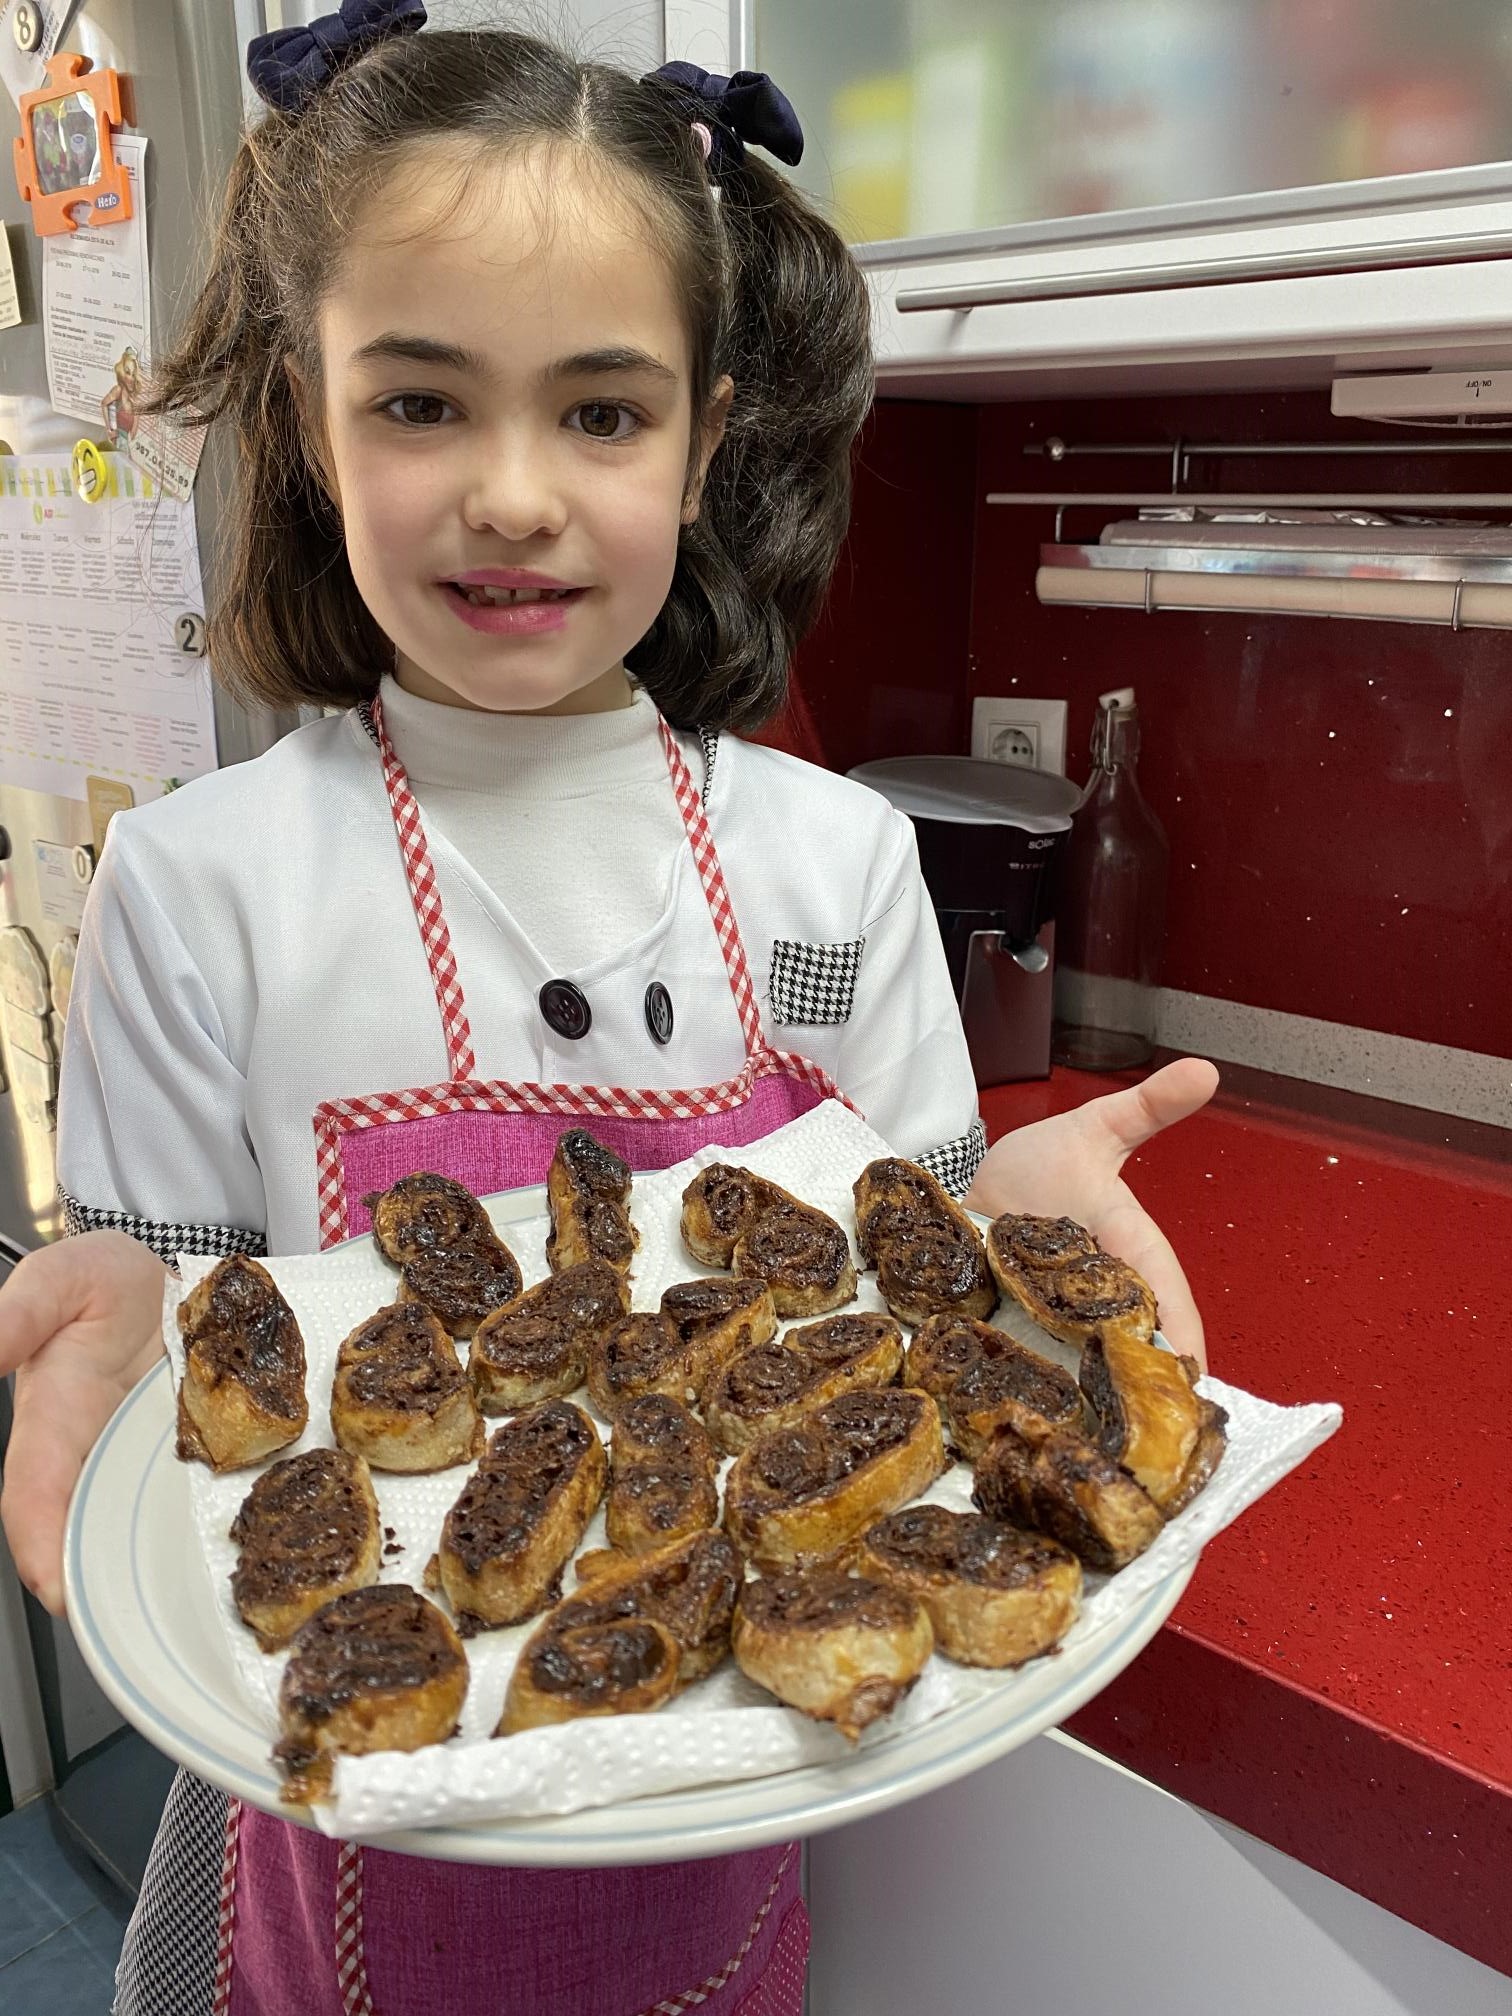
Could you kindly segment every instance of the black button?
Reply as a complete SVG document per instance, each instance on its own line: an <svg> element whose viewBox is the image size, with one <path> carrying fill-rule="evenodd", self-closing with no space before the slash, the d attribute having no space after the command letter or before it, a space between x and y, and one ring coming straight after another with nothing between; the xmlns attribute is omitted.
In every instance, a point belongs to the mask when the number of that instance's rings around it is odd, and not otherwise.
<svg viewBox="0 0 1512 2016"><path fill-rule="evenodd" d="M566 1039L577 1040L586 1035L591 1027L592 1013L586 996L576 984L566 980L555 979L546 983L539 992L538 1003L544 1019L555 1032Z"/></svg>
<svg viewBox="0 0 1512 2016"><path fill-rule="evenodd" d="M662 982L651 982L646 991L644 1005L646 1025L654 1041L663 1046L669 1043L673 1034L674 1018L671 997Z"/></svg>

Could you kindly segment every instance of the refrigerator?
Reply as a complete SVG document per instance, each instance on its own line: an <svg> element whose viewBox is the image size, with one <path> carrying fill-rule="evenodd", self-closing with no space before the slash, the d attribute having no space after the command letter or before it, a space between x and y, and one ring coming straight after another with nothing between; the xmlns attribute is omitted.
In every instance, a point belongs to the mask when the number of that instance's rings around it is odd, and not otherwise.
<svg viewBox="0 0 1512 2016"><path fill-rule="evenodd" d="M76 51L123 78L123 132L148 138L143 177L153 343L162 346L196 278L218 199L245 118L259 110L245 82L244 53L251 36L330 12L332 0L0 0L0 43L23 48L40 21L62 51ZM0 731L0 941L45 995L30 1019L0 1014L0 1282L27 1252L61 1235L51 1101L66 1027L55 980L66 980L69 948L98 840L89 804L77 788L57 792L18 782ZM49 1792L78 1840L129 1889L137 1884L171 1771L120 1719L90 1679L64 1622L51 1619L22 1587L0 1536L0 1811ZM0 330L0 472L42 458L68 457L81 438L110 439L104 431L51 410L44 324L44 251L9 165L20 124L12 91L0 87L0 216L14 268L20 323ZM559 0L517 18L503 1L431 0L432 26L478 26L511 19L642 71L663 61L666 11L661 0ZM297 714L250 713L215 692L212 760L224 764L255 756L299 723ZM219 504L236 478L235 456L211 436L199 466L191 501L199 555L212 584ZM10 1382L0 1380L0 1462L10 1421ZM25 1055L11 1039L14 1025L25 1030ZM137 778L137 802L157 789ZM0 669L12 689L24 671Z"/></svg>
<svg viewBox="0 0 1512 2016"><path fill-rule="evenodd" d="M190 283L204 239L208 212L234 150L243 113L241 51L264 24L257 0L90 0L67 19L58 43L122 73L132 131L148 136L145 187L153 338L161 345ZM0 933L46 992L40 1016L25 1021L27 1054L19 1054L13 1015L0 1024L0 1281L28 1251L61 1235L51 1099L66 1028L60 995L97 837L86 799L20 782L0 751ZM16 1805L49 1792L80 1842L129 1889L137 1883L171 1771L120 1719L89 1676L64 1621L51 1619L21 1586L0 1539L0 1749L4 1763L3 1803ZM22 320L0 331L0 438L18 470L69 455L78 439L109 437L51 409L43 322L45 256L10 165L20 122L12 92L0 89L0 203ZM219 694L213 701L214 757L223 764L254 755L295 724L295 716L248 713ZM191 506L206 570L212 565L219 497L235 474L230 457L212 440L200 464ZM0 5L0 36L16 39L19 0ZM0 1381L0 1450L10 1423L10 1383ZM135 779L136 802L156 794L151 780ZM26 669L13 663L5 676L13 691ZM63 0L46 1L55 17L64 12Z"/></svg>

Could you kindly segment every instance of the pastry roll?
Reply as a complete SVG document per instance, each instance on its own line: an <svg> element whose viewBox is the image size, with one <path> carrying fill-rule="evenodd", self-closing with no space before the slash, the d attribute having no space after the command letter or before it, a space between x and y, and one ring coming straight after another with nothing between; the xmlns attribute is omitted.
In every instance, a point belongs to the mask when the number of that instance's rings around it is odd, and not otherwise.
<svg viewBox="0 0 1512 2016"><path fill-rule="evenodd" d="M257 1479L237 1513L229 1535L242 1551L230 1578L233 1602L265 1653L280 1649L315 1611L340 1594L377 1581L381 1554L380 1518L367 1463L361 1456L321 1447L279 1460Z"/></svg>
<svg viewBox="0 0 1512 2016"><path fill-rule="evenodd" d="M1041 1439L1029 1440L1012 1427L1004 1426L995 1434L975 1468L974 1503L992 1518L1045 1534L1069 1549L1088 1568L1110 1573L1125 1566L1149 1546L1165 1525L1163 1516L1143 1488L1094 1443L1075 1431L1059 1428Z"/></svg>
<svg viewBox="0 0 1512 2016"><path fill-rule="evenodd" d="M725 1528L744 1554L764 1570L773 1572L814 1565L836 1554L876 1520L918 1495L942 1472L945 1462L937 1408L927 1395L906 1389L853 1390L802 1414L795 1422L764 1435L737 1458L726 1482Z"/></svg>
<svg viewBox="0 0 1512 2016"><path fill-rule="evenodd" d="M363 1199L372 1214L374 1244L401 1272L400 1300L418 1302L431 1310L454 1339L469 1340L488 1313L519 1296L522 1283L520 1268L509 1248L498 1238L482 1205L462 1184L433 1173L419 1173L402 1179L386 1192Z"/></svg>
<svg viewBox="0 0 1512 2016"><path fill-rule="evenodd" d="M1195 1393L1197 1370L1194 1360L1116 1334L1094 1337L1083 1349L1080 1381L1097 1421L1096 1439L1101 1448L1132 1475L1168 1517L1192 1501L1213 1474L1226 1446L1226 1411Z"/></svg>
<svg viewBox="0 0 1512 2016"><path fill-rule="evenodd" d="M879 1287L890 1310L902 1321L918 1325L934 1314L951 1314L980 1319L990 1315L998 1300L979 1232L966 1213L927 1170L896 1157L879 1159L867 1166L854 1186L858 1238L864 1262L877 1269Z"/></svg>
<svg viewBox="0 0 1512 2016"><path fill-rule="evenodd" d="M623 1318L593 1344L589 1352L587 1384L594 1406L612 1419L627 1402L648 1392L661 1392L692 1404L713 1372L737 1352L772 1335L777 1322L766 1283L713 1279L674 1284L664 1292L658 1312L637 1312Z"/></svg>
<svg viewBox="0 0 1512 2016"><path fill-rule="evenodd" d="M491 1415L515 1411L542 1399L566 1395L584 1382L590 1348L629 1308L629 1290L625 1277L605 1262L594 1259L568 1266L494 1311L479 1326L469 1354L468 1375L481 1410Z"/></svg>
<svg viewBox="0 0 1512 2016"><path fill-rule="evenodd" d="M286 1778L281 1797L292 1803L307 1803L327 1797L334 1756L389 1750L413 1751L448 1738L457 1727L468 1684L467 1656L454 1628L440 1610L412 1588L397 1584L377 1584L342 1594L314 1614L298 1631L280 1686L280 1737L272 1754Z"/></svg>
<svg viewBox="0 0 1512 2016"><path fill-rule="evenodd" d="M1098 1248L1090 1233L1066 1219L1046 1220L1006 1213L992 1224L987 1235L987 1258L1000 1287L1050 1334L1065 1342L1081 1344L1094 1334L1148 1343L1157 1325L1157 1312L1154 1294L1134 1269Z"/></svg>
<svg viewBox="0 0 1512 2016"><path fill-rule="evenodd" d="M586 1583L546 1615L522 1651L508 1685L498 1735L583 1713L641 1712L660 1705L672 1693L713 1671L729 1651L731 1622L742 1573L740 1558L724 1534L702 1531L633 1559L601 1562ZM631 1624L651 1624L668 1637L675 1652L673 1660L655 1633L626 1631Z"/></svg>
<svg viewBox="0 0 1512 2016"><path fill-rule="evenodd" d="M376 1312L343 1340L339 1348L330 1408L333 1433L341 1448L364 1457L376 1469L404 1472L430 1472L469 1460L478 1453L484 1433L473 1395L449 1335L428 1305L417 1301L396 1303Z"/></svg>
<svg viewBox="0 0 1512 2016"><path fill-rule="evenodd" d="M1058 1542L979 1515L923 1504L905 1507L871 1528L857 1543L850 1560L858 1572L915 1595L929 1614L937 1647L959 1663L992 1668L1015 1667L1052 1649L1067 1633L1079 1610L1083 1574L1075 1556Z"/></svg>
<svg viewBox="0 0 1512 2016"><path fill-rule="evenodd" d="M933 1636L928 1613L911 1593L873 1578L816 1569L804 1574L785 1574L746 1583L739 1594L733 1629L734 1658L744 1673L782 1701L814 1719L833 1722L851 1742L873 1722L891 1712L916 1681L932 1650Z"/></svg>
<svg viewBox="0 0 1512 2016"><path fill-rule="evenodd" d="M752 1172L730 1165L716 1164L703 1171L684 1192L681 1227L685 1244L701 1264L732 1268L738 1277L767 1281L779 1316L819 1315L851 1301L856 1291L855 1269L846 1235L833 1219Z"/></svg>
<svg viewBox="0 0 1512 2016"><path fill-rule="evenodd" d="M679 1399L660 1393L648 1393L625 1405L615 1420L610 1458L610 1481L606 1505L606 1533L611 1547L632 1555L645 1553L671 1540L717 1526L719 1510L717 1482L718 1455L708 1431Z"/></svg>
<svg viewBox="0 0 1512 2016"><path fill-rule="evenodd" d="M628 1213L633 1178L627 1163L584 1130L574 1128L560 1137L548 1171L547 1185L551 1224L546 1249L548 1264L554 1273L588 1260L599 1260L623 1274L629 1270L639 1240Z"/></svg>
<svg viewBox="0 0 1512 2016"><path fill-rule="evenodd" d="M807 1410L855 1387L886 1387L896 1379L903 1356L901 1331L890 1316L852 1311L789 1330L781 1340L773 1340L741 1353L713 1376L703 1391L703 1409L709 1429L726 1452L737 1454L768 1431L786 1425Z"/></svg>
<svg viewBox="0 0 1512 2016"><path fill-rule="evenodd" d="M1082 1394L1074 1377L1060 1366L989 1324L948 1316L932 1317L917 1330L907 1352L906 1382L932 1394L957 1447L968 1461L976 1461L997 1427L1007 1422L1019 1425L1036 1418L1051 1426L1080 1427L1083 1419Z"/></svg>
<svg viewBox="0 0 1512 2016"><path fill-rule="evenodd" d="M224 1258L183 1300L176 1315L187 1361L177 1400L177 1453L181 1460L201 1460L220 1472L256 1463L300 1438L308 1424L305 1347L297 1321L267 1270L244 1254Z"/></svg>
<svg viewBox="0 0 1512 2016"><path fill-rule="evenodd" d="M538 1403L493 1432L477 1469L446 1516L438 1552L426 1579L444 1591L464 1637L482 1629L522 1622L556 1597L562 1568L575 1551L602 1496L607 1476L606 1456L591 1418L580 1408L559 1398Z"/></svg>

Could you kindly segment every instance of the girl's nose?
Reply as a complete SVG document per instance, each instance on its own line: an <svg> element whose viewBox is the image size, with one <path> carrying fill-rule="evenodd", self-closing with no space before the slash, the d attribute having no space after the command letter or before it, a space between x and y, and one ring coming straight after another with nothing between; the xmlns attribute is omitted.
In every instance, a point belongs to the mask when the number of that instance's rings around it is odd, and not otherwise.
<svg viewBox="0 0 1512 2016"><path fill-rule="evenodd" d="M566 500L550 456L537 443L501 443L496 435L490 443L480 443L478 458L470 472L463 501L463 516L470 529L493 532L510 541L524 541L538 534L558 534L564 529L567 513Z"/></svg>

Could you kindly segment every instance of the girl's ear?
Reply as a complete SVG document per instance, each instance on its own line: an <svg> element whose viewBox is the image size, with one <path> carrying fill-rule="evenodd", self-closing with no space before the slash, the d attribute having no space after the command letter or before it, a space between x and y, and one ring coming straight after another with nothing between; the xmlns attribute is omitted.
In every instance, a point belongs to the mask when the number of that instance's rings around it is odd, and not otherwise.
<svg viewBox="0 0 1512 2016"><path fill-rule="evenodd" d="M291 389L307 461L339 516L341 509L340 493L320 406L297 360L291 355L284 355L283 364Z"/></svg>
<svg viewBox="0 0 1512 2016"><path fill-rule="evenodd" d="M723 438L734 395L734 384L730 375L724 375L715 383L706 406L698 462L690 479L680 521L686 526L695 522L699 514L702 492L709 465Z"/></svg>

